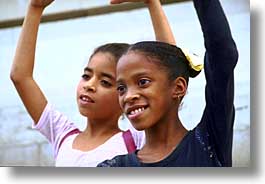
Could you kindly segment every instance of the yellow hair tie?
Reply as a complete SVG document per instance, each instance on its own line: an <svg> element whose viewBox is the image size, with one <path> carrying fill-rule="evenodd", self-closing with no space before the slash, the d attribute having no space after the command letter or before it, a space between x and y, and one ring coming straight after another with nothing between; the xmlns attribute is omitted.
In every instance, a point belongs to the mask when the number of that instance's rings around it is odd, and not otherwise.
<svg viewBox="0 0 265 184"><path fill-rule="evenodd" d="M189 66L194 70L199 72L200 71L203 69L203 59L197 55L188 51L187 49L182 49L183 52L189 63Z"/></svg>

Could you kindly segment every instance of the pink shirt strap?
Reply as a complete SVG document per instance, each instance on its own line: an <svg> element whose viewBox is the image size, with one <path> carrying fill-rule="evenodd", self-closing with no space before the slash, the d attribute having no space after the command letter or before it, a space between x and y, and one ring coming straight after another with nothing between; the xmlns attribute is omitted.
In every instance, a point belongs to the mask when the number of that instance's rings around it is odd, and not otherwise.
<svg viewBox="0 0 265 184"><path fill-rule="evenodd" d="M82 132L78 129L75 129L71 131L66 134L62 139L59 145L59 149L58 147L59 150L64 140L68 137L74 134L77 134Z"/></svg>
<svg viewBox="0 0 265 184"><path fill-rule="evenodd" d="M130 130L128 130L124 132L123 131L122 136L123 137L128 153L131 153L135 151L136 150L136 146L132 135Z"/></svg>

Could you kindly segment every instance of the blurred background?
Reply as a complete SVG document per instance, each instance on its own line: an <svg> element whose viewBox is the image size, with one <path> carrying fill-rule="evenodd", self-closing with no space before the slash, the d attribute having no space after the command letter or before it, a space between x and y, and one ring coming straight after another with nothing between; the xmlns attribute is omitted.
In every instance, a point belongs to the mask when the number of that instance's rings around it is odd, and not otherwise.
<svg viewBox="0 0 265 184"><path fill-rule="evenodd" d="M137 3L130 3L119 6L109 5L109 0L57 0L45 10L43 21L40 27L37 45L34 76L49 102L66 115L81 129L85 128L86 123L85 118L79 114L75 98L77 84L81 77L83 69L87 62L90 55L95 47L108 42L123 42L132 43L144 40L155 40L151 22L147 8ZM0 0L0 166L53 166L54 162L51 147L44 137L38 132L31 129L32 121L25 109L9 77L10 70L24 15L26 11L28 0ZM235 71L235 103L236 113L234 131L233 154L233 167L250 167L250 5L248 0L220 0L222 4L230 24L233 36L237 44L239 52L239 61ZM165 1L163 8L168 18L177 41L178 46L186 48L203 57L204 51L203 39L199 23L191 1L173 1ZM181 110L181 119L187 129L192 129L200 120L205 103L204 92L205 81L203 72L196 78L190 80L188 92ZM128 123L126 119L119 122L120 126L125 129Z"/></svg>

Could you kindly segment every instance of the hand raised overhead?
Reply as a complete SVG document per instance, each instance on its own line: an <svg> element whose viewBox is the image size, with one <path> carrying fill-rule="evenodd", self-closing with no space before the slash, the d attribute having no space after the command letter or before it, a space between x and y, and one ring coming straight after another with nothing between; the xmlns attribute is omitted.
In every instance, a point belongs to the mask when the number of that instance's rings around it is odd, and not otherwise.
<svg viewBox="0 0 265 184"><path fill-rule="evenodd" d="M113 4L120 4L126 2L140 2L149 3L150 0L111 0L110 3Z"/></svg>
<svg viewBox="0 0 265 184"><path fill-rule="evenodd" d="M30 5L31 5L35 7L45 8L46 7L54 1L55 0L32 0L30 1Z"/></svg>

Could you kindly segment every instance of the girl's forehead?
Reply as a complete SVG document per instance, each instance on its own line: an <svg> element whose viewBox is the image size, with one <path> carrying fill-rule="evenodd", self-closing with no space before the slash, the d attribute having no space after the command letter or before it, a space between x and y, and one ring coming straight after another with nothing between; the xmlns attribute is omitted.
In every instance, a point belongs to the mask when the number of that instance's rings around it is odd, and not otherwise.
<svg viewBox="0 0 265 184"><path fill-rule="evenodd" d="M157 65L159 65L157 61L154 60L158 60L142 52L136 51L131 51L121 57L119 61L117 66L117 70L122 69L127 67L128 69L132 67L147 68L151 67L153 68L157 68L158 70L159 66Z"/></svg>
<svg viewBox="0 0 265 184"><path fill-rule="evenodd" d="M161 70L161 66L160 68L156 61L151 61L151 59L142 54L138 54L133 53L126 55L120 59L120 61L117 66L117 79L122 78L128 78L128 76L132 77L133 76L137 76L141 75L141 76L145 74L149 76L150 75L156 75L159 73L163 75L164 75L164 70Z"/></svg>
<svg viewBox="0 0 265 184"><path fill-rule="evenodd" d="M90 60L85 68L86 71L90 71L96 74L97 74L101 75L102 73L110 75L114 77L115 79L116 75L116 68L117 64L111 57L110 59L110 55L103 53L97 53L99 54L95 54Z"/></svg>
<svg viewBox="0 0 265 184"><path fill-rule="evenodd" d="M132 84L136 81L143 77L150 78L153 80L159 81L165 84L166 81L168 81L168 75L166 71L166 70L159 66L156 61L152 61L147 57L143 55L133 54L129 54L123 58L121 58L121 62L119 63L118 63L116 75L117 79L115 80L118 82L127 83L127 85Z"/></svg>
<svg viewBox="0 0 265 184"><path fill-rule="evenodd" d="M114 61L114 57L109 53L104 53L101 52L97 53L91 57L87 64L88 67L111 67L116 68L116 62Z"/></svg>

